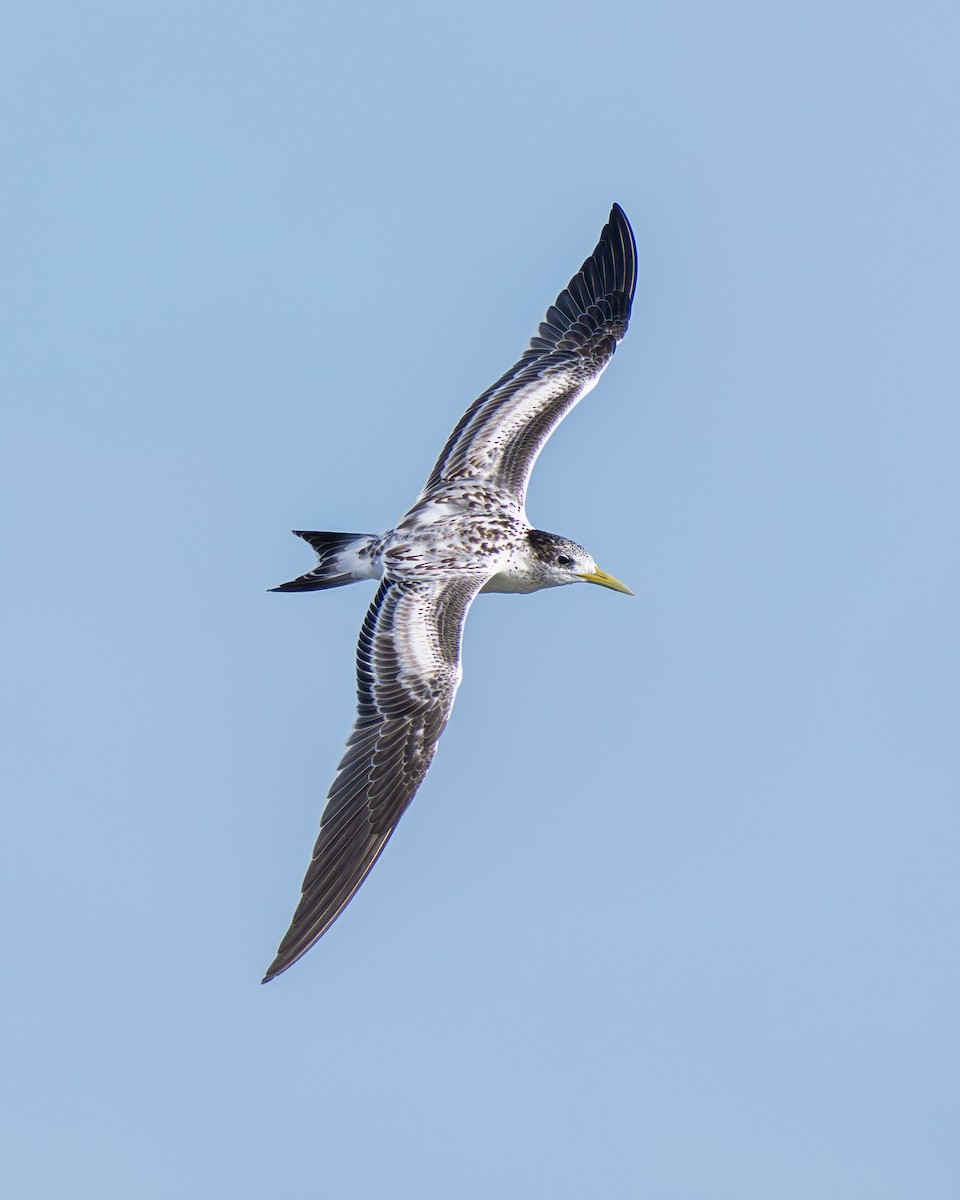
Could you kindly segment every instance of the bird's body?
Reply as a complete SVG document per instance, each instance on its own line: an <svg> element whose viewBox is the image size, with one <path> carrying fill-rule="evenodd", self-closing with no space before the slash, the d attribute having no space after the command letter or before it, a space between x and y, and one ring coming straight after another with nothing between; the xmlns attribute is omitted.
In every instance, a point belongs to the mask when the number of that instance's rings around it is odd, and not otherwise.
<svg viewBox="0 0 960 1200"><path fill-rule="evenodd" d="M557 300L519 362L468 409L451 436L418 499L395 527L379 535L297 531L317 551L315 569L275 591L315 591L370 578L381 582L361 630L358 651L358 718L330 792L298 909L264 983L288 968L318 940L347 904L368 873L425 776L450 713L461 677L460 638L468 609L480 591L525 593L584 580L629 593L624 585L598 568L586 550L568 539L532 528L525 515L525 487L540 449L561 419L595 384L627 327L636 278L636 252L629 223L616 205L596 249Z"/></svg>

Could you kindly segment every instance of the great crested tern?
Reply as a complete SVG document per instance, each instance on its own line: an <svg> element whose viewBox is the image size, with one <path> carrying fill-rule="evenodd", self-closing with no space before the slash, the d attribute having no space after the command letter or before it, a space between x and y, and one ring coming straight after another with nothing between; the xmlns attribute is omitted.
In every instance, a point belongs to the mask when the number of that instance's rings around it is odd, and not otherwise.
<svg viewBox="0 0 960 1200"><path fill-rule="evenodd" d="M525 592L584 581L632 594L624 584L601 570L584 548L566 538L532 528L524 512L527 482L541 449L562 418L594 387L627 329L636 280L636 248L631 228L620 206L614 205L594 251L554 302L520 360L468 408L451 435L416 502L395 527L379 535L294 531L317 551L317 564L310 572L273 590L287 592L321 590L373 578L381 581L361 628L357 655L358 715L330 791L296 913L263 982L273 979L303 956L336 920L369 873L425 777L449 717L461 678L461 633L468 610L479 592Z"/></svg>

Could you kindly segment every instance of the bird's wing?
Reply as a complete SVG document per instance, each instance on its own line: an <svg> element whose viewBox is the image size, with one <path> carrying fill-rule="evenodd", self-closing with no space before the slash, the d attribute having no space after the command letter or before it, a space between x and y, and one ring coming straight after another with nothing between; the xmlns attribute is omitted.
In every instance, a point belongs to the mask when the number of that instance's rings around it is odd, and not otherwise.
<svg viewBox="0 0 960 1200"><path fill-rule="evenodd" d="M461 479L479 479L495 483L523 503L527 482L540 450L561 419L595 385L627 328L636 282L636 247L630 224L620 207L615 204L596 248L549 310L535 337L516 365L470 406L451 435L425 487L424 496L438 485Z"/></svg>
<svg viewBox="0 0 960 1200"><path fill-rule="evenodd" d="M290 927L264 979L265 983L296 962L325 932L349 902L373 866L426 774L449 716L461 676L460 651L462 628L469 606L488 577L484 572L472 572L460 578L411 582L384 579L366 616L358 644L358 716L323 812L319 835L302 887L302 897Z"/></svg>

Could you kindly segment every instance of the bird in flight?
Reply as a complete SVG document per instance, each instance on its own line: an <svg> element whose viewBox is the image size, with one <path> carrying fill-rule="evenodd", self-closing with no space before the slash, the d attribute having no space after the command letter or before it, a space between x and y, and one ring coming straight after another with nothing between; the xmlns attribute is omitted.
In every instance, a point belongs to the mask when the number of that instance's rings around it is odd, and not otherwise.
<svg viewBox="0 0 960 1200"><path fill-rule="evenodd" d="M461 634L471 603L480 592L522 593L584 581L630 594L630 588L600 569L586 549L566 538L530 527L525 510L525 493L534 462L557 424L597 382L627 329L636 280L636 246L628 219L616 204L594 250L555 301L519 361L468 408L453 431L416 502L393 529L377 534L293 531L313 547L318 561L310 572L273 590L281 592L315 591L375 578L380 582L360 632L357 656L358 716L330 791L297 909L263 982L270 981L302 957L340 915L372 868L425 777L452 709L461 676Z"/></svg>

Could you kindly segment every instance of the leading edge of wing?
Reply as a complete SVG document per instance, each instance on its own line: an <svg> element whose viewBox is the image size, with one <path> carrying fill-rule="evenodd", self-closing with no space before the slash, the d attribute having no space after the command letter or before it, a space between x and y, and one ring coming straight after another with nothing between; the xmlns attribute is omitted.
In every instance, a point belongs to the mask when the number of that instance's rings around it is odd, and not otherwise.
<svg viewBox="0 0 960 1200"><path fill-rule="evenodd" d="M468 408L449 438L425 486L424 493L445 482L461 478L491 477L521 498L537 453L558 423L599 378L627 329L636 286L637 256L634 234L623 210L615 203L594 250L557 298L518 362Z"/></svg>
<svg viewBox="0 0 960 1200"><path fill-rule="evenodd" d="M426 775L451 710L460 680L460 644L465 615L487 576L471 574L454 580L415 582L383 580L366 616L360 635L357 654L358 716L323 811L318 838L302 886L302 896L291 924L262 982L266 983L290 967L312 947L342 912L371 870Z"/></svg>

